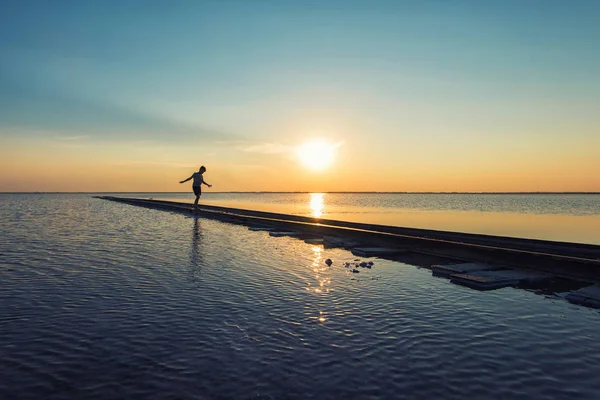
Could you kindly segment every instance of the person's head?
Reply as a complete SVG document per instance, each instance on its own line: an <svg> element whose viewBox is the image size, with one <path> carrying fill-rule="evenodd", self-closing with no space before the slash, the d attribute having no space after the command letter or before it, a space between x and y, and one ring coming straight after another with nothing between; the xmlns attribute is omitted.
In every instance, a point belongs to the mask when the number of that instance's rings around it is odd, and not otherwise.
<svg viewBox="0 0 600 400"><path fill-rule="evenodd" d="M200 174L201 173L204 173L206 170L207 169L203 166L202 165L199 169Z"/></svg>

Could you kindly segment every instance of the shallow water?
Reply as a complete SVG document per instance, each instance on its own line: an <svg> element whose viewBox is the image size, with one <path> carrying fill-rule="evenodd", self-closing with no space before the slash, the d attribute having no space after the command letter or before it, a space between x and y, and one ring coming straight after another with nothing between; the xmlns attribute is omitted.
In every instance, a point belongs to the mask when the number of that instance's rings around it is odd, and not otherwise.
<svg viewBox="0 0 600 400"><path fill-rule="evenodd" d="M310 216L321 218L356 222L462 232L594 244L600 244L600 194L418 194L396 193L215 193L207 191L202 196L201 203L215 205ZM194 197L189 193L138 193L125 196L192 202Z"/></svg>
<svg viewBox="0 0 600 400"><path fill-rule="evenodd" d="M375 399L430 398L449 399L478 398L595 399L600 389L600 312L557 299L510 288L480 293L431 276L430 271L395 262L376 259L373 269L352 275L342 264L356 258L342 249L324 249L290 238L275 238L234 225L94 199L84 195L37 195L3 195L0 218L0 399L207 398L371 398ZM335 261L331 267L324 265L327 257Z"/></svg>

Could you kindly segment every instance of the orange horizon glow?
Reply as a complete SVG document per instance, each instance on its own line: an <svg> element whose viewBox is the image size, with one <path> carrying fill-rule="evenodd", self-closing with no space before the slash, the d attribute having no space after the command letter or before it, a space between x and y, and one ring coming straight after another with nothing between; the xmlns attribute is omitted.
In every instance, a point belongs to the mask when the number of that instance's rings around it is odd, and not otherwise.
<svg viewBox="0 0 600 400"><path fill-rule="evenodd" d="M345 171L336 170L326 174L312 174L292 168L275 170L257 167L253 170L208 164L209 169L205 174L205 179L214 186L206 191L223 192L397 192L519 192L600 192L597 174L593 171L553 173L539 175L535 172L522 171L518 174L508 171L492 171L469 174L452 171L443 171L438 173L420 172L416 168L405 171L380 173L367 167ZM9 168L3 165L0 169L0 192L183 192L191 190L187 184L179 185L178 181L184 179L197 169L193 168L166 169L149 167L142 169L83 164L79 166L47 165L39 170L33 167L12 164Z"/></svg>
<svg viewBox="0 0 600 400"><path fill-rule="evenodd" d="M206 147L208 155L200 162L195 162L194 148L121 146L106 144L102 146L84 146L75 148L53 147L49 144L38 147L13 142L0 149L0 192L184 192L191 189L186 185L179 185L179 181L186 178L202 164L207 166L206 180L214 186L206 191L226 192L385 192L600 192L600 158L596 157L594 146L581 146L569 153L561 152L559 148L524 155L500 149L478 149L466 150L461 153L445 153L434 147L428 151L426 146L404 147L397 145L371 148L368 142L346 140L345 146L335 148L335 161L325 169L312 169L299 162L292 149L272 154L255 154L243 152L234 147Z"/></svg>

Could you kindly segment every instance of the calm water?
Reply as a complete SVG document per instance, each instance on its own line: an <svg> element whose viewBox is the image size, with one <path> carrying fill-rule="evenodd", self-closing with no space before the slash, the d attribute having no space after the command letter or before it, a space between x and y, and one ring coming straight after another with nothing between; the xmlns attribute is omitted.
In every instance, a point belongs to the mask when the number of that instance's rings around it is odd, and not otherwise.
<svg viewBox="0 0 600 400"><path fill-rule="evenodd" d="M600 312L570 304L560 299L509 288L480 293L431 276L428 270L374 258L374 269L351 275L341 264L356 258L342 249L322 249L291 238L273 238L262 232L252 232L243 227L171 213L103 201L83 195L0 195L0 399L98 399L113 398L212 399L216 398L413 399L597 399L600 392ZM335 261L330 268L323 263L328 257Z"/></svg>
<svg viewBox="0 0 600 400"><path fill-rule="evenodd" d="M206 189L201 202L207 204L312 216L330 219L452 231L595 244L600 244L600 194L440 194L355 194L341 193L319 194L297 193L212 193ZM194 196L190 193L140 193L127 196L192 202Z"/></svg>

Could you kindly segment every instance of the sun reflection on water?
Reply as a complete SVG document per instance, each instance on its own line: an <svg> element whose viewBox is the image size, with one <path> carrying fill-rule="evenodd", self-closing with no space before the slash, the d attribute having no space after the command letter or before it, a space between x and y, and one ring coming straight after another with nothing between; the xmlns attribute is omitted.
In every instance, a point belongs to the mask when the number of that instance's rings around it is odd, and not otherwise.
<svg viewBox="0 0 600 400"><path fill-rule="evenodd" d="M311 193L310 196L311 196L310 201L310 207L312 216L316 218L320 218L322 216L324 207L324 200L325 194L323 193Z"/></svg>
<svg viewBox="0 0 600 400"><path fill-rule="evenodd" d="M317 284L315 285L309 285L308 290L319 296L327 295L330 291L331 278L330 277L330 267L324 262L322 253L324 249L320 246L312 246L313 256L314 256L313 261L310 267L315 277ZM319 311L318 317L311 317L316 319L319 323L323 323L327 321L327 317L323 311Z"/></svg>

